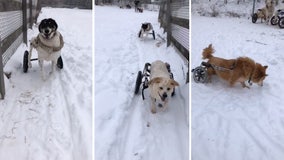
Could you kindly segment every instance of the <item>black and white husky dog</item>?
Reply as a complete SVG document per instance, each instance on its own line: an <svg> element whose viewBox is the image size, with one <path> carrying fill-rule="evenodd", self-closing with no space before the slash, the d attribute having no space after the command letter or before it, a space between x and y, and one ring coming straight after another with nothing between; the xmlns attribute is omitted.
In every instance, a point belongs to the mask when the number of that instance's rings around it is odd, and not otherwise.
<svg viewBox="0 0 284 160"><path fill-rule="evenodd" d="M153 34L153 38L154 36L154 32L153 27L151 23L145 22L147 23L142 23L141 29L140 30L138 34L139 39L140 38L147 37L149 33L151 34ZM152 33L150 33L151 32L152 30Z"/></svg>

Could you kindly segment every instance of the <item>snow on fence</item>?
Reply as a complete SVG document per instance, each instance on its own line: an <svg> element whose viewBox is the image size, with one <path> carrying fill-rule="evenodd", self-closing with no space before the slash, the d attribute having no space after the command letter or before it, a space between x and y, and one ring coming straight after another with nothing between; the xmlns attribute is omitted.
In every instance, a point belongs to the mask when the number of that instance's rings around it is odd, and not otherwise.
<svg viewBox="0 0 284 160"><path fill-rule="evenodd" d="M0 54L3 56L0 56L0 99L4 99L5 94L4 73L3 69L5 65L11 57L21 43L23 42L27 44L27 28L29 27L31 28L33 23L35 22L40 10L40 4L39 0L13 0L15 1L7 0L1 0L0 5Z"/></svg>
<svg viewBox="0 0 284 160"><path fill-rule="evenodd" d="M174 1L170 0L166 0L161 3L159 13L159 21L162 28L164 28L165 32L167 32L167 44L168 46L172 43L182 54L188 61L189 59L189 0L176 0Z"/></svg>

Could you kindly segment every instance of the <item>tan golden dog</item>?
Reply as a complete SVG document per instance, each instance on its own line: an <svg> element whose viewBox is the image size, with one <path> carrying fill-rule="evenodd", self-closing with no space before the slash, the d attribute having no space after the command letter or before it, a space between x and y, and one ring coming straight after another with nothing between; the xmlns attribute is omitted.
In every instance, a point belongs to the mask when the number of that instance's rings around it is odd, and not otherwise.
<svg viewBox="0 0 284 160"><path fill-rule="evenodd" d="M265 70L269 67L260 65L262 64L256 63L251 59L247 57L240 57L236 59L229 59L229 60L213 56L214 50L212 46L212 44L211 44L206 48L204 49L202 55L203 55L203 59L208 59L208 64L209 62L210 66L207 71L208 71L209 80L211 79L211 75L217 74L215 75L217 75L221 78L229 82L230 86L233 86L236 82L240 82L241 83L243 87L245 87L249 88L245 83L245 81L248 81L251 85L251 81L261 86L263 85L263 81L267 75Z"/></svg>
<svg viewBox="0 0 284 160"><path fill-rule="evenodd" d="M261 20L261 24L263 21L264 20L268 25L273 15L275 8L274 0L265 0L265 6L262 8L257 10L256 15L257 13L257 18L260 18Z"/></svg>
<svg viewBox="0 0 284 160"><path fill-rule="evenodd" d="M264 21L262 20L266 21L266 16L267 18L266 13L266 7L262 8L257 10L257 17L261 19L261 23Z"/></svg>
<svg viewBox="0 0 284 160"><path fill-rule="evenodd" d="M167 67L169 64L163 62L159 60L154 62L151 65L150 73L151 73L150 77L149 86L151 101L151 111L152 113L156 113L156 106L166 109L167 107L169 98L170 98L174 91L174 87L180 85L175 80L171 79L170 74Z"/></svg>

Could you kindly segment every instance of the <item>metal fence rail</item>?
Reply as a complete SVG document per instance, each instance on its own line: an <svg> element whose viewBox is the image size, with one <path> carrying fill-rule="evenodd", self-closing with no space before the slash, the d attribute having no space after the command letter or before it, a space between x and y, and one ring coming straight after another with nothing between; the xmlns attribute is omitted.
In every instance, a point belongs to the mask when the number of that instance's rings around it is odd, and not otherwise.
<svg viewBox="0 0 284 160"><path fill-rule="evenodd" d="M27 28L32 26L38 16L40 8L39 5L39 0L1 0L0 5L0 56L0 95L0 99L4 99L5 94L4 73L3 69L5 65L12 56L18 47L22 42L27 43Z"/></svg>

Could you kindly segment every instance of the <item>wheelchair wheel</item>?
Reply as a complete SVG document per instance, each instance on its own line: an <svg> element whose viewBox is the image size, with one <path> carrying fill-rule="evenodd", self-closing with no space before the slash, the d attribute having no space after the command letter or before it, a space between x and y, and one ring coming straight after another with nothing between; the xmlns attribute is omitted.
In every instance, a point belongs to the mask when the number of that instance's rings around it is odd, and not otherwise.
<svg viewBox="0 0 284 160"><path fill-rule="evenodd" d="M142 33L141 30L140 30L138 34L139 39L140 38Z"/></svg>
<svg viewBox="0 0 284 160"><path fill-rule="evenodd" d="M24 52L23 61L23 71L25 74L28 70L28 60L29 52L27 51Z"/></svg>
<svg viewBox="0 0 284 160"><path fill-rule="evenodd" d="M256 23L256 22L258 18L257 14L255 12L252 17L252 23Z"/></svg>
<svg viewBox="0 0 284 160"><path fill-rule="evenodd" d="M57 66L59 69L63 69L63 61L61 56L60 56L57 61Z"/></svg>
<svg viewBox="0 0 284 160"><path fill-rule="evenodd" d="M135 87L135 89L134 93L137 94L138 94L139 90L142 80L142 73L140 70L137 75Z"/></svg>
<svg viewBox="0 0 284 160"><path fill-rule="evenodd" d="M273 16L272 15L271 21L270 19L271 25L275 25L278 24L279 17Z"/></svg>
<svg viewBox="0 0 284 160"><path fill-rule="evenodd" d="M281 17L278 22L278 24L281 29L284 28L284 17Z"/></svg>
<svg viewBox="0 0 284 160"><path fill-rule="evenodd" d="M208 80L208 74L206 68L205 68L201 66L199 66L192 70L193 74L193 78L196 83L206 83Z"/></svg>

